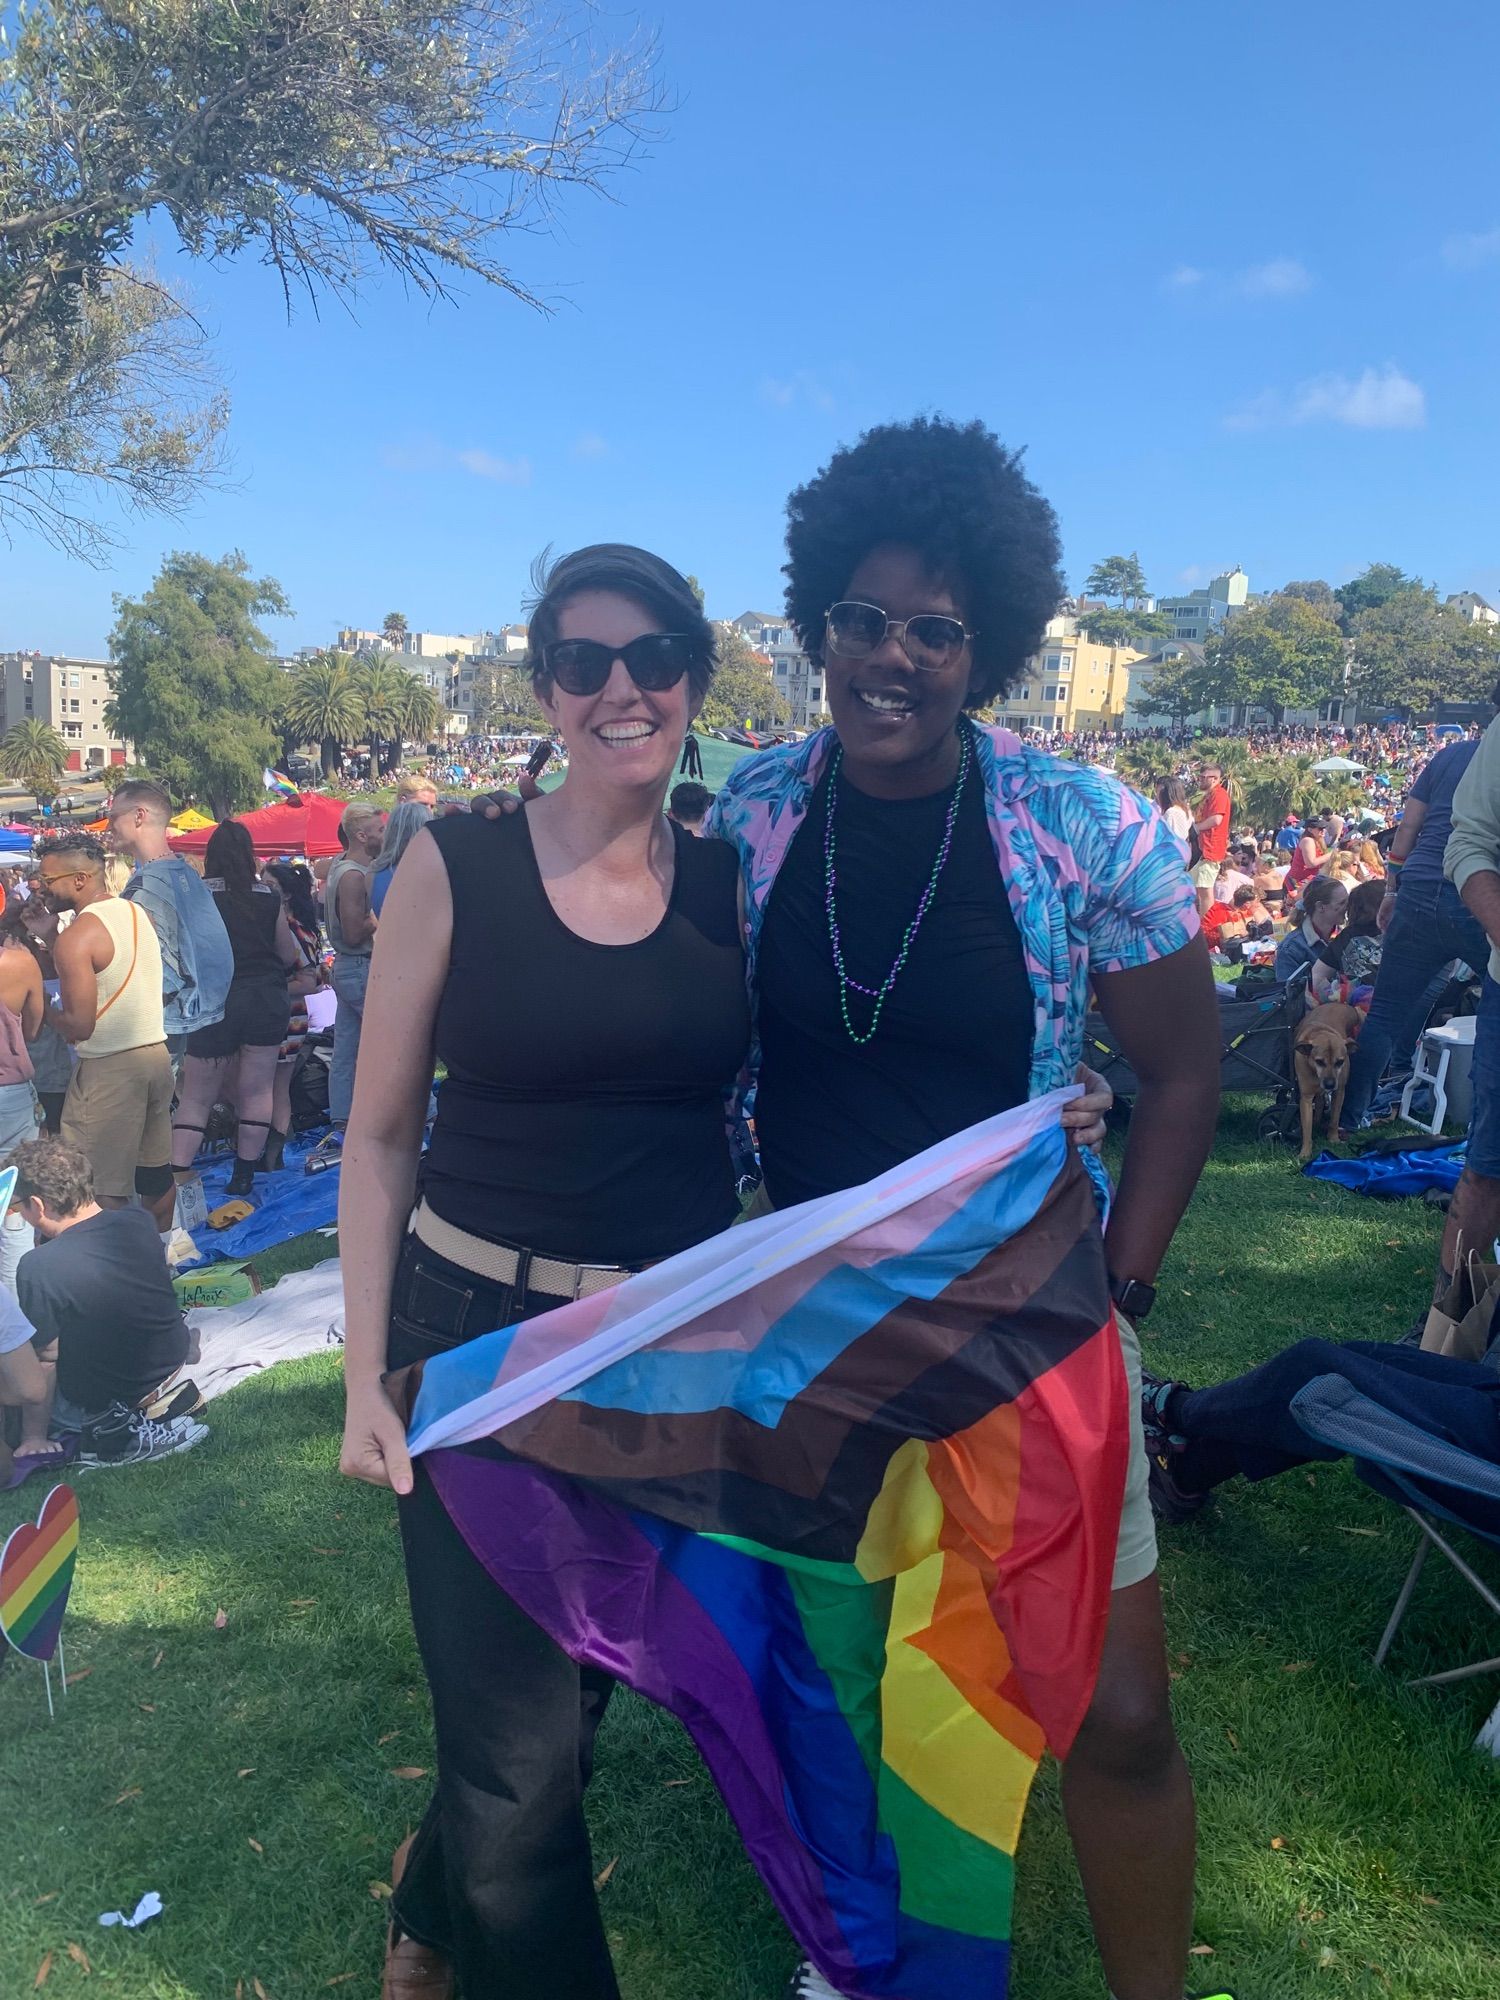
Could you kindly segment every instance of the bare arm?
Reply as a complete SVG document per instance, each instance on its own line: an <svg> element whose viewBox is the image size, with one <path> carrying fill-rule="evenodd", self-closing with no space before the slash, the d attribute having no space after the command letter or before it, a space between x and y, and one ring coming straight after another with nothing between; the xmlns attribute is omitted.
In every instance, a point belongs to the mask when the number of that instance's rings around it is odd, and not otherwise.
<svg viewBox="0 0 1500 2000"><path fill-rule="evenodd" d="M278 913L275 935L276 948L281 964L290 972L301 966L303 962L303 955L290 926L284 907Z"/></svg>
<svg viewBox="0 0 1500 2000"><path fill-rule="evenodd" d="M108 966L113 956L113 942L103 925L83 911L66 930L60 931L53 949L60 990L55 1023L69 1044L87 1040L95 1028L97 1016L97 972Z"/></svg>
<svg viewBox="0 0 1500 2000"><path fill-rule="evenodd" d="M361 1048L375 1058L360 1064L340 1172L339 1241L344 1274L346 1421L340 1468L348 1475L409 1492L412 1482L403 1424L382 1385L392 1279L411 1208L433 1066L433 1041L437 1011L450 960L453 907L446 869L436 844L424 830L413 839L391 883L365 1001Z"/></svg>
<svg viewBox="0 0 1500 2000"><path fill-rule="evenodd" d="M369 903L370 877L364 870L351 868L342 875L337 886L336 897L338 918L344 936L352 946L357 947L373 938L378 928L378 921Z"/></svg>
<svg viewBox="0 0 1500 2000"><path fill-rule="evenodd" d="M21 1020L23 1037L28 1042L34 1040L41 1028L45 1004L44 989L40 969L33 954L20 939L10 939L0 951L0 979L3 983L6 1001Z"/></svg>
<svg viewBox="0 0 1500 2000"><path fill-rule="evenodd" d="M1211 969L1204 941L1198 936L1182 949L1145 966L1094 975L1100 1010L1138 1077L1140 1088L1131 1120L1118 1189L1104 1240L1112 1275L1153 1284L1161 1261L1191 1196L1213 1140L1219 1099L1220 1027Z"/></svg>
<svg viewBox="0 0 1500 2000"><path fill-rule="evenodd" d="M1388 856L1390 861L1400 863L1407 859L1415 845L1427 813L1427 804L1421 800L1411 799L1406 802L1402 817L1390 845Z"/></svg>

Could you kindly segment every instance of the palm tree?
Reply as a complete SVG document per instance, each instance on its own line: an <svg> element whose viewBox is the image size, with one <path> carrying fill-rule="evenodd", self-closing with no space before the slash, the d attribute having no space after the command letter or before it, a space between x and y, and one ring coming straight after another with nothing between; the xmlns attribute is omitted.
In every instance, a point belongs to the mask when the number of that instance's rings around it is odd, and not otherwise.
<svg viewBox="0 0 1500 2000"><path fill-rule="evenodd" d="M408 631L408 623L404 614L394 611L386 614L382 626L382 634L388 647L395 651L400 649Z"/></svg>
<svg viewBox="0 0 1500 2000"><path fill-rule="evenodd" d="M364 656L357 665L354 677L362 729L369 745L372 777L380 771L384 746L394 739L399 746L403 708L411 677L390 654L375 653Z"/></svg>
<svg viewBox="0 0 1500 2000"><path fill-rule="evenodd" d="M15 723L0 739L0 775L20 784L42 806L49 806L56 798L60 788L58 782L67 765L67 751L63 738L53 726L39 718L29 717Z"/></svg>
<svg viewBox="0 0 1500 2000"><path fill-rule="evenodd" d="M402 742L426 743L440 737L447 709L434 688L410 673L405 676L407 685L401 692L397 706L398 732Z"/></svg>
<svg viewBox="0 0 1500 2000"><path fill-rule="evenodd" d="M293 670L283 710L285 727L296 732L299 741L318 741L324 780L334 775L341 747L355 739L363 727L363 715L353 659L336 651L324 651Z"/></svg>

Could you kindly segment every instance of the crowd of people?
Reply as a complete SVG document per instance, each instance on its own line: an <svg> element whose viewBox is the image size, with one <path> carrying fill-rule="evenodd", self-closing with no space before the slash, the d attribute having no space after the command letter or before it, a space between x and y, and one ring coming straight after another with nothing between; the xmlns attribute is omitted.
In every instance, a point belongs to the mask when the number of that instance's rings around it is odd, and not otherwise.
<svg viewBox="0 0 1500 2000"><path fill-rule="evenodd" d="M1339 748L1399 785L1363 825L1331 812L1245 830L1225 770L1166 731L1152 804L1102 769L1114 744L1080 738L1067 759L974 720L1021 670L1061 592L1055 519L1012 455L978 424L884 425L837 455L790 501L788 615L826 674L831 727L742 761L717 796L677 766L715 672L715 636L684 573L629 544L586 547L553 563L528 628L533 693L566 760L565 783L448 812L431 777L403 779L394 810L352 799L330 864L259 863L243 825L215 829L201 875L169 847L170 800L150 783L122 784L109 806L110 847L85 832L56 835L6 906L0 955L0 1148L18 1172L0 1271L0 1382L19 1468L58 1458L71 1435L101 1465L187 1448L205 1433L160 1236L218 1102L237 1113L233 1193L280 1164L311 995L327 981L337 997L327 1133L311 1165L338 1163L346 1316L344 1473L394 1490L413 1620L436 1716L438 1780L421 1826L396 1853L384 2000L521 1993L618 2000L582 1808L611 1677L555 1645L502 1591L451 1520L425 1460L409 1456L402 1380L428 1358L597 1290L732 1227L742 1207L724 1109L752 1087L760 1214L858 1186L989 1116L1082 1081L1061 1115L1075 1163L1102 1139L1110 1091L1080 1063L1085 1011L1098 1008L1139 1080L1114 1195L1095 1232L1130 1388L1129 1452L1093 1701L1063 1764L1063 1804L1113 2000L1183 2000L1195 1880L1192 1784L1172 1726L1154 1517L1185 1518L1234 1473L1263 1478L1314 1455L1287 1414L1296 1387L1333 1366L1401 1375L1408 1399L1475 1386L1450 1358L1377 1343L1294 1349L1238 1383L1198 1391L1141 1369L1141 1335L1162 1261L1213 1142L1222 1044L1214 962L1266 960L1269 982L1368 1009L1345 1119L1361 1126L1383 1075L1415 1042L1435 980L1482 966L1500 932L1500 736L1441 747L1416 730L1262 732L1252 750ZM1486 1245L1500 1229L1500 985L1487 978L1480 1010L1470 1153L1434 1286L1452 1278L1457 1226ZM516 753L485 745L462 767L512 789ZM792 1975L795 2000L842 2000L811 1960ZM111 849L133 865L119 895L110 890Z"/></svg>

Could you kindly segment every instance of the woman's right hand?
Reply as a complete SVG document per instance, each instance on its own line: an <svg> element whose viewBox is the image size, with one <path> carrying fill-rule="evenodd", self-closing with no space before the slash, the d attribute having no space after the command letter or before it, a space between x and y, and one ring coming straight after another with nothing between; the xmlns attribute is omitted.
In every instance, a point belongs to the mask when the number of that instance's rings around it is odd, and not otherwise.
<svg viewBox="0 0 1500 2000"><path fill-rule="evenodd" d="M377 1382L370 1390L347 1390L345 1427L340 1456L341 1474L392 1490L404 1496L412 1491L413 1479L410 1456L407 1449L405 1425L381 1382Z"/></svg>

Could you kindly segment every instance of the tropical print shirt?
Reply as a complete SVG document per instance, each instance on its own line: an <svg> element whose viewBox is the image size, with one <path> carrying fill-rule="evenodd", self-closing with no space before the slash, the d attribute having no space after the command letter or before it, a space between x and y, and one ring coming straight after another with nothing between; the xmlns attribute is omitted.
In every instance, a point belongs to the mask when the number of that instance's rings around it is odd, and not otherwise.
<svg viewBox="0 0 1500 2000"><path fill-rule="evenodd" d="M1185 873L1182 850L1156 809L1113 776L1027 746L1009 730L973 724L973 740L999 870L1021 937L1036 1010L1029 1088L1033 1097L1073 1082L1082 1049L1091 975L1142 966L1184 948L1200 928L1194 893ZM752 996L761 926L772 887L837 741L827 727L806 740L749 757L734 768L712 807L703 832L736 845L746 891L747 947Z"/></svg>

